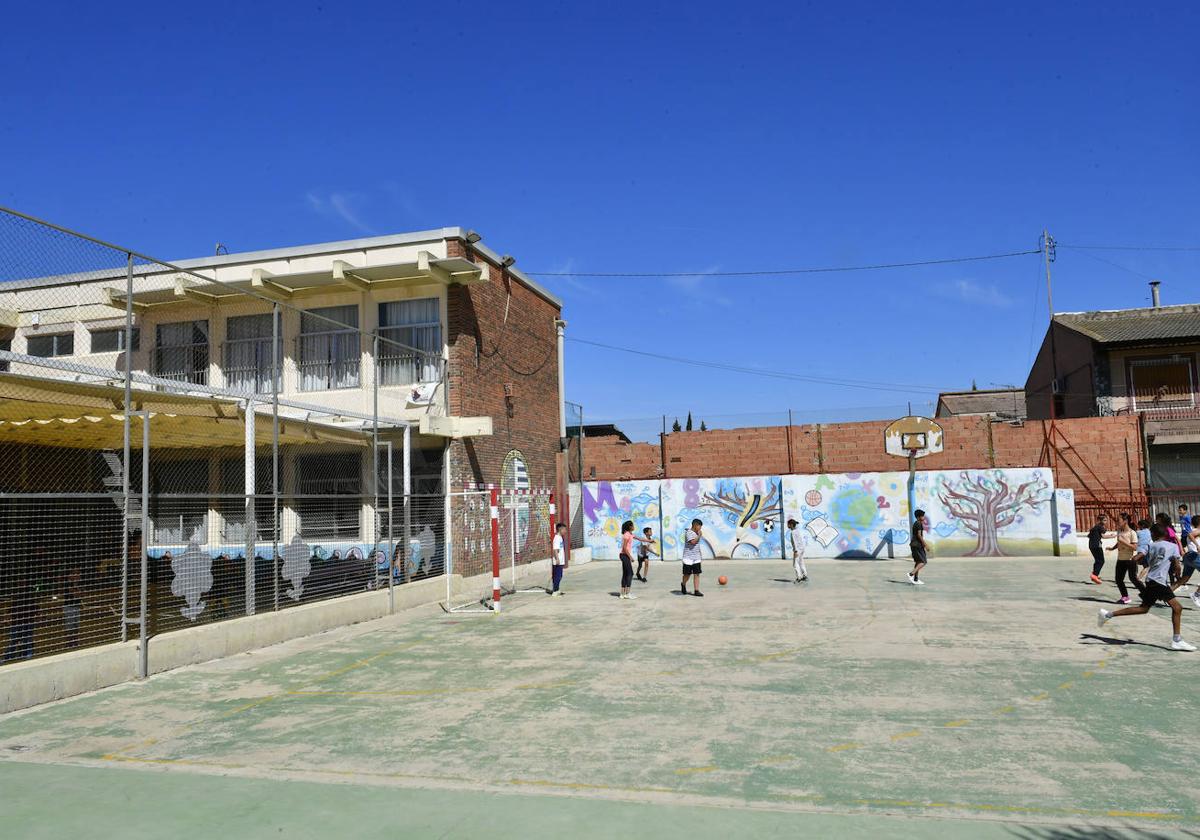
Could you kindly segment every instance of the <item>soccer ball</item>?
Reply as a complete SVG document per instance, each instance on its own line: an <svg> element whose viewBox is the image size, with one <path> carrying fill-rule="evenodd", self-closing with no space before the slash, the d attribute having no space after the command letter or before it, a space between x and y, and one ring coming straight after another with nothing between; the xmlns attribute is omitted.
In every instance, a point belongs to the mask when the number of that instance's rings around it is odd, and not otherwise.
<svg viewBox="0 0 1200 840"><path fill-rule="evenodd" d="M775 527L775 523L773 519L768 519L763 522L763 529L765 533L771 533Z"/></svg>

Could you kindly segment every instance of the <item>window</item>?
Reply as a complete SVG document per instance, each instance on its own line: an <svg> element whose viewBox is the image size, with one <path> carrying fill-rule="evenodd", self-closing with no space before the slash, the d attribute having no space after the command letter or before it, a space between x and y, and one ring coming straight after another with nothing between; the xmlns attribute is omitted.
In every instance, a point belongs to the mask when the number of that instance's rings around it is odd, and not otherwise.
<svg viewBox="0 0 1200 840"><path fill-rule="evenodd" d="M11 352L11 337L4 336L0 336L0 351ZM0 372L9 372L9 361L0 361Z"/></svg>
<svg viewBox="0 0 1200 840"><path fill-rule="evenodd" d="M231 317L226 321L226 341L224 349L224 371L228 388L246 393L271 393L273 388L273 361L271 343L273 314L268 314ZM278 342L278 362L282 365L282 347Z"/></svg>
<svg viewBox="0 0 1200 840"><path fill-rule="evenodd" d="M1193 407L1194 403L1194 381L1191 358L1184 355L1158 359L1137 359L1129 361L1129 376L1136 409L1140 411L1161 408Z"/></svg>
<svg viewBox="0 0 1200 840"><path fill-rule="evenodd" d="M115 328L113 329L99 329L91 331L91 353L118 352L125 350L125 328ZM140 347L140 329L135 327L132 332L132 350L137 351Z"/></svg>
<svg viewBox="0 0 1200 840"><path fill-rule="evenodd" d="M361 355L358 327L358 308L354 305L314 309L301 314L301 333L299 341L300 390L311 391L359 387Z"/></svg>
<svg viewBox="0 0 1200 840"><path fill-rule="evenodd" d="M221 460L220 466L220 498L216 508L221 514L222 524L220 538L223 543L231 547L244 545L246 541L245 486L245 463L242 457ZM268 455L255 457L254 507L257 541L270 542L273 538L273 527L275 511L272 493L272 458ZM282 517L283 504L281 499L280 514Z"/></svg>
<svg viewBox="0 0 1200 840"><path fill-rule="evenodd" d="M380 381L382 385L409 385L419 383L440 381L442 342L440 315L440 302L437 297L384 303L379 304L379 334L381 339L379 351Z"/></svg>
<svg viewBox="0 0 1200 840"><path fill-rule="evenodd" d="M152 458L151 467L150 511L152 538L156 544L185 545L191 542L203 545L208 543L207 517L209 504L208 493L208 463L206 459L172 460L156 462Z"/></svg>
<svg viewBox="0 0 1200 840"><path fill-rule="evenodd" d="M157 344L153 357L153 371L155 375L168 379L202 385L207 384L209 359L209 333L207 320L159 324L156 329Z"/></svg>
<svg viewBox="0 0 1200 840"><path fill-rule="evenodd" d="M304 541L343 539L359 540L362 495L361 452L349 452L301 456L296 459L296 484L298 492L295 499L295 507L299 522L298 531Z"/></svg>
<svg viewBox="0 0 1200 840"><path fill-rule="evenodd" d="M49 335L37 335L27 337L27 351L28 355L40 357L52 357L72 355L74 337L73 332Z"/></svg>

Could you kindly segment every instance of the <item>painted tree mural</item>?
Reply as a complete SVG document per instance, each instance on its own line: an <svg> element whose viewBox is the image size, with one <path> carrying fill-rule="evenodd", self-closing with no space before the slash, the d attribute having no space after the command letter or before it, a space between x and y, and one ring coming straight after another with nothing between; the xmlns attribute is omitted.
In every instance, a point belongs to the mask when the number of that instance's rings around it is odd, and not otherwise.
<svg viewBox="0 0 1200 840"><path fill-rule="evenodd" d="M1037 477L1013 487L998 469L990 474L961 472L958 479L941 478L938 490L938 498L952 516L959 520L967 530L976 535L977 541L975 548L963 556L1004 556L999 543L1000 531L1018 521L1023 512L1037 512L1050 501L1051 493L1045 478Z"/></svg>
<svg viewBox="0 0 1200 840"><path fill-rule="evenodd" d="M704 493L700 507L722 509L728 521L735 524L734 551L739 544L748 544L757 552L764 538L753 533L761 529L760 534L770 534L782 515L781 487L777 479L770 482L769 490L766 494L753 492L737 481L721 482L717 493Z"/></svg>

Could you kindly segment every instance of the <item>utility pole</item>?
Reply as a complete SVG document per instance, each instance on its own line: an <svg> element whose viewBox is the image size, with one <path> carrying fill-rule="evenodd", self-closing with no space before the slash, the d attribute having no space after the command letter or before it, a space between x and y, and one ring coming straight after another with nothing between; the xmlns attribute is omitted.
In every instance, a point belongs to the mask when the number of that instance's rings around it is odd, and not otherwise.
<svg viewBox="0 0 1200 840"><path fill-rule="evenodd" d="M1052 422L1057 419L1056 399L1060 386L1058 375L1056 343L1054 324L1054 311L1052 294L1051 270L1050 265L1056 258L1055 248L1056 244L1054 239L1048 234L1048 230L1044 228L1041 242L1044 261L1047 290L1049 321L1049 332L1051 352L1052 380L1050 399L1050 418Z"/></svg>

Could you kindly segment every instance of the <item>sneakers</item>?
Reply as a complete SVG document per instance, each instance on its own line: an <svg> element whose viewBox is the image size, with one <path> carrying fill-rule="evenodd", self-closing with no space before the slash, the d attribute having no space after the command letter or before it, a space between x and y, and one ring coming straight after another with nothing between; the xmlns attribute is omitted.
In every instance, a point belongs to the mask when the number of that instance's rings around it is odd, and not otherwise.
<svg viewBox="0 0 1200 840"><path fill-rule="evenodd" d="M681 587L681 591L680 589L681 594L686 595L691 594L683 587Z"/></svg>
<svg viewBox="0 0 1200 840"><path fill-rule="evenodd" d="M907 573L907 578L910 583L914 583L914 579L913 572L912 573L911 571Z"/></svg>
<svg viewBox="0 0 1200 840"><path fill-rule="evenodd" d="M1191 599L1193 603L1196 607L1200 608L1200 588L1191 594Z"/></svg>
<svg viewBox="0 0 1200 840"><path fill-rule="evenodd" d="M1171 649L1177 651L1194 651L1198 649L1195 646L1188 643L1182 639L1173 639L1171 643Z"/></svg>
<svg viewBox="0 0 1200 840"><path fill-rule="evenodd" d="M911 581L915 585L925 585L925 581L915 578Z"/></svg>
<svg viewBox="0 0 1200 840"><path fill-rule="evenodd" d="M697 590L691 594L697 597L704 597L703 593Z"/></svg>
<svg viewBox="0 0 1200 840"><path fill-rule="evenodd" d="M620 593L618 597L623 600L627 600L630 596L624 593Z"/></svg>
<svg viewBox="0 0 1200 840"><path fill-rule="evenodd" d="M560 597L564 594L563 593L562 591L555 591L551 593L552 598L553 597Z"/></svg>
<svg viewBox="0 0 1200 840"><path fill-rule="evenodd" d="M805 575L801 577L800 577L798 581L799 582L806 582L808 581L808 577L809 576Z"/></svg>
<svg viewBox="0 0 1200 840"><path fill-rule="evenodd" d="M624 597L628 600L636 600L637 596L631 593Z"/></svg>
<svg viewBox="0 0 1200 840"><path fill-rule="evenodd" d="M1092 583L1099 585L1103 583L1102 579L1096 574L1092 574L1089 576Z"/></svg>
<svg viewBox="0 0 1200 840"><path fill-rule="evenodd" d="M1130 600L1129 596L1123 596L1119 598L1119 603L1124 605L1125 604L1129 604Z"/></svg>
<svg viewBox="0 0 1200 840"><path fill-rule="evenodd" d="M1111 619L1112 615L1108 610L1101 608L1098 613L1097 626L1102 628L1109 619Z"/></svg>

